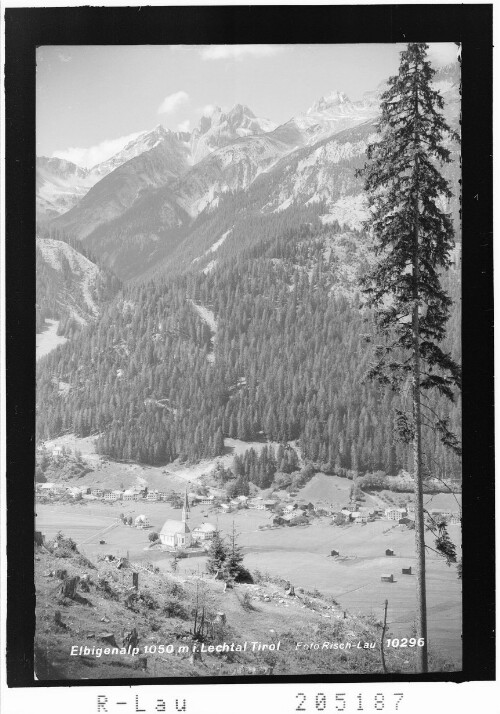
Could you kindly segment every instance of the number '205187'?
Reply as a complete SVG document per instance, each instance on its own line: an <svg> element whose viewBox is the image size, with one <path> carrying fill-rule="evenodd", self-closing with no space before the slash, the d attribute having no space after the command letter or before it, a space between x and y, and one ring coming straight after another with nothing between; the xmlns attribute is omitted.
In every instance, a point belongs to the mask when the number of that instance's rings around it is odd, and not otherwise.
<svg viewBox="0 0 500 714"><path fill-rule="evenodd" d="M298 703L295 710L299 712L316 711L329 711L346 712L375 711L400 711L399 706L403 698L403 693L394 693L391 695L385 695L381 692L371 696L360 694L348 701L346 693L338 693L328 696L324 693L320 692L314 696L298 693L296 697Z"/></svg>

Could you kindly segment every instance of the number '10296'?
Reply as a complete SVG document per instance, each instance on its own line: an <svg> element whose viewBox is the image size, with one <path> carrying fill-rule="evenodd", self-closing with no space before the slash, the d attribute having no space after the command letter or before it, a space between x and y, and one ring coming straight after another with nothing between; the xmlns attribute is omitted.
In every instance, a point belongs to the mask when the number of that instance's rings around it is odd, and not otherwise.
<svg viewBox="0 0 500 714"><path fill-rule="evenodd" d="M370 695L360 693L348 700L346 693L337 693L333 695L327 695L319 691L315 696L302 693L296 694L297 704L295 711L301 712L314 711L334 711L350 713L350 712L369 711L400 711L399 706L403 698L403 693L394 693L391 695L385 695L381 693Z"/></svg>
<svg viewBox="0 0 500 714"><path fill-rule="evenodd" d="M387 647L399 648L410 647L420 647L424 646L425 642L425 638L419 638L417 639L413 637L409 638L404 637L400 639L399 638L387 639L386 641Z"/></svg>

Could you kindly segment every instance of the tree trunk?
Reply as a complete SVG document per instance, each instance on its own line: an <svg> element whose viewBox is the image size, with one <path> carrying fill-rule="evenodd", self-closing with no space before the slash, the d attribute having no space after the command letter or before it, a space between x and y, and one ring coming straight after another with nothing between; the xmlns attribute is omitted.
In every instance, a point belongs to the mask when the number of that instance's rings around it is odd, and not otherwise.
<svg viewBox="0 0 500 714"><path fill-rule="evenodd" d="M384 647L384 640L386 629L387 619L387 615L388 601L386 598L385 603L384 614L384 618L381 635L380 646L380 651L383 671L386 675L387 671L385 660Z"/></svg>
<svg viewBox="0 0 500 714"><path fill-rule="evenodd" d="M425 567L425 529L423 504L421 419L420 360L419 291L419 232L418 179L415 191L413 278L413 297L412 324L413 350L412 390L413 424L414 433L413 438L413 461L415 505L415 538L417 562L417 604L416 637L423 639L423 647L417 647L417 668L420 673L426 673L428 669L427 638L427 625ZM418 157L416 163L416 173L418 177Z"/></svg>

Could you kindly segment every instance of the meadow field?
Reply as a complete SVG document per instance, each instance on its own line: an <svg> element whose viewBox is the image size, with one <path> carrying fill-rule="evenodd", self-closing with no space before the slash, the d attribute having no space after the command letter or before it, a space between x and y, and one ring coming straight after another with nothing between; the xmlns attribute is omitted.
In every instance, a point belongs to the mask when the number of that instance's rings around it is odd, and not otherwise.
<svg viewBox="0 0 500 714"><path fill-rule="evenodd" d="M71 485L115 489L142 488L184 491L185 487L194 488L201 477L211 471L218 465L230 469L235 455L242 455L248 450L253 449L258 453L266 444L278 448L277 442L262 441L245 441L225 437L224 455L209 459L203 459L196 463L190 464L177 460L165 466L153 466L132 462L111 460L97 453L95 444L97 436L77 437L73 433L68 433L43 443L49 454L56 447L68 449L71 454L78 452L91 469L80 481L74 479ZM300 450L294 442L289 442L297 451L300 466L302 463Z"/></svg>
<svg viewBox="0 0 500 714"><path fill-rule="evenodd" d="M205 521L213 523L227 536L232 530L233 523L245 556L245 565L251 570L290 580L295 586L332 595L342 607L354 614L361 613L382 617L384 601L388 599L388 621L391 633L396 637L411 636L414 618L415 576L401 575L402 567L412 566L415 571L414 532L389 521L381 520L364 525L332 526L329 518L318 519L308 526L263 529L258 527L270 526L272 517L267 511L243 510L228 514L216 512L200 504L192 508L189 523L191 528ZM159 531L166 518L181 519L181 510L164 503L96 503L87 505L37 504L37 527L48 539L60 530L77 542L80 551L92 558L100 554L127 555L133 560L154 562L161 570L170 571L171 556L163 551L149 548L148 534L153 530ZM427 552L427 571L429 632L429 646L452 660L459 668L461 661L461 584L454 567L448 567L435 553ZM122 525L119 521L119 513L148 515L152 527L148 530L140 530ZM179 573L191 574L205 571L206 556L179 560ZM460 526L450 526L450 535L455 542L460 538ZM380 576L387 573L394 574L395 583L381 582ZM395 557L385 556L385 548L393 548ZM339 550L339 558L329 556L332 549Z"/></svg>

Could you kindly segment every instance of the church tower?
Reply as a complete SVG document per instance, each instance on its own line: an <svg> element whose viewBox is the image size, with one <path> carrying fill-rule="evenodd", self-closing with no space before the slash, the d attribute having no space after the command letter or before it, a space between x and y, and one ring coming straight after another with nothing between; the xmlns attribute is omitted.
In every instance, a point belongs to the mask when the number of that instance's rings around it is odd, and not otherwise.
<svg viewBox="0 0 500 714"><path fill-rule="evenodd" d="M189 518L190 510L189 502L188 497L187 486L186 488L184 502L182 513L182 522L186 523Z"/></svg>

